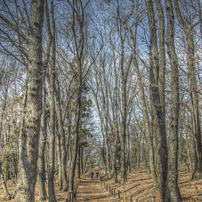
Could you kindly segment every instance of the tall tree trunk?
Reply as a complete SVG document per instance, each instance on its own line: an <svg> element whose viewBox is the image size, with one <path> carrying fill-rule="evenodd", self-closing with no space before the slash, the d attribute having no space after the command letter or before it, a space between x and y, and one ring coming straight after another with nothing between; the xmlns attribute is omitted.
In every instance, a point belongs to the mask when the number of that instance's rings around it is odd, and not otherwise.
<svg viewBox="0 0 202 202"><path fill-rule="evenodd" d="M147 9L147 13L148 17L150 34L150 47L151 51L150 66L150 87L151 99L154 110L154 119L157 123L156 124L157 128L156 132L157 136L157 174L159 187L161 196L161 200L164 201L165 199L166 194L167 170L167 143L165 126L164 105L163 107L160 100L159 77L159 60L158 49L157 40L156 25L153 7L153 1L151 0L145 0Z"/></svg>
<svg viewBox="0 0 202 202"><path fill-rule="evenodd" d="M127 138L128 136L127 141L127 170L129 174L130 172L130 138L129 125L130 121L129 121L127 129Z"/></svg>
<svg viewBox="0 0 202 202"><path fill-rule="evenodd" d="M61 171L62 177L61 175L62 181L62 189L63 191L67 191L68 190L68 186L66 172L66 162L67 154L65 146L65 133L63 125L62 117L62 113L60 101L60 90L59 81L57 77L56 82L56 109L58 120L59 129L60 133L61 153Z"/></svg>
<svg viewBox="0 0 202 202"><path fill-rule="evenodd" d="M2 129L3 123L3 119L6 108L7 99L8 93L8 88L6 88L5 93L5 97L3 101L2 108L1 118L0 116L1 120L0 118L0 140L1 144L0 145L0 150L3 145L3 139L4 139L2 135Z"/></svg>
<svg viewBox="0 0 202 202"><path fill-rule="evenodd" d="M34 196L36 180L37 172L38 146L40 127L40 122L42 106L42 28L43 22L44 4L44 0L32 0L31 6L28 42L29 44L28 60L27 83L27 100L25 118L25 127L21 130L20 139L20 146L18 167L18 171L16 189L15 202L34 202Z"/></svg>
<svg viewBox="0 0 202 202"><path fill-rule="evenodd" d="M142 102L144 119L145 119L145 123L147 138L147 143L149 148L150 168L154 185L155 188L158 188L158 182L156 172L154 157L154 156L153 137L151 131L149 117L146 103L144 89L141 76L140 73L139 66L137 61L136 48L136 42L137 30L137 26L135 30L135 36L132 31L133 30L130 30L131 44L132 42L133 52L133 60L137 76L138 83L140 91L140 97Z"/></svg>
<svg viewBox="0 0 202 202"><path fill-rule="evenodd" d="M44 159L46 140L47 133L46 112L46 87L45 83L46 79L46 71L49 60L51 46L52 38L50 28L50 24L49 11L47 3L47 0L45 0L45 9L47 33L48 37L47 44L47 46L44 58L43 67L43 71L42 90L42 111L43 109L41 120L41 130L39 143L39 147L38 168L38 176L39 190L40 200L45 200L47 196L45 186L44 175L45 177L45 157Z"/></svg>
<svg viewBox="0 0 202 202"><path fill-rule="evenodd" d="M83 169L83 162L84 164L83 159L83 149L84 149L82 145L80 148L80 171L82 176L84 172Z"/></svg>
<svg viewBox="0 0 202 202"><path fill-rule="evenodd" d="M44 156L45 150L46 140L47 132L46 115L46 94L45 77L45 69L44 67L43 76L42 93L42 108L43 110L41 120L41 129L39 142L39 146L38 167L38 175L39 193L40 199L41 201L45 200L47 196L45 186L44 175L45 177L45 160Z"/></svg>
<svg viewBox="0 0 202 202"><path fill-rule="evenodd" d="M106 137L106 163L107 175L108 179L111 179L111 175L110 164L110 143L108 135L109 136L107 133L108 133L108 128L107 126L105 131Z"/></svg>
<svg viewBox="0 0 202 202"><path fill-rule="evenodd" d="M159 47L159 78L158 82L159 86L159 93L160 101L162 108L162 113L165 120L165 69L166 65L165 48L165 32L164 17L164 13L163 8L161 2L161 0L156 0L155 2L157 6L158 13L159 29L158 39Z"/></svg>
<svg viewBox="0 0 202 202"><path fill-rule="evenodd" d="M74 35L74 40L80 42L75 44L76 48L77 69L76 84L77 82L76 105L75 126L74 139L74 146L72 150L72 157L69 171L68 192L68 199L69 201L72 193L73 193L74 183L75 170L77 154L78 144L78 140L79 132L81 103L82 89L82 61L84 46L84 29L83 31L84 11L82 1L78 0L74 6L74 2L75 3L73 0L73 11L72 9L73 15L73 21L77 21L79 25L79 36L75 34L75 23L72 24L72 28ZM77 13L76 15L80 17L76 18L74 14Z"/></svg>
<svg viewBox="0 0 202 202"><path fill-rule="evenodd" d="M77 103L76 120L75 127L74 142L74 146L72 150L72 158L69 171L69 181L68 188L68 200L70 200L71 194L72 192L73 194L74 188L73 190L74 184L74 178L75 174L76 160L77 156L78 142L78 137L80 118L80 113L81 101L82 83L82 72L81 61L79 61L79 68L77 82Z"/></svg>
<svg viewBox="0 0 202 202"><path fill-rule="evenodd" d="M50 73L50 82L49 89L50 99L49 97L50 103L50 127L49 146L49 150L48 169L48 188L49 202L56 202L55 196L54 183L54 177L55 153L55 98L54 100L55 92L55 68L56 58L55 53L56 55L55 48L55 30L54 11L53 0L51 0L51 15L52 35L52 53Z"/></svg>
<svg viewBox="0 0 202 202"><path fill-rule="evenodd" d="M61 162L61 152L60 139L60 135L58 129L57 124L56 122L57 134L57 141L56 139L57 144L57 148L58 158L59 167L59 171L58 175L59 173L58 186L59 186L58 189L60 191L62 191L62 177Z"/></svg>
<svg viewBox="0 0 202 202"><path fill-rule="evenodd" d="M80 178L80 146L81 148L80 143L80 137L78 137L78 146L77 153L78 151L77 156L77 170L78 178Z"/></svg>
<svg viewBox="0 0 202 202"><path fill-rule="evenodd" d="M121 63L120 61L121 69L121 73L122 91L122 108L121 115L122 119L121 126L121 185L124 185L127 180L126 177L126 161L125 154L126 130L126 122L127 114L126 107L127 103L126 98L126 73L124 70L124 42L120 33L119 31L119 35L121 39Z"/></svg>
<svg viewBox="0 0 202 202"><path fill-rule="evenodd" d="M171 105L170 126L169 136L168 151L169 155L168 156L168 175L167 179L168 187L167 191L166 200L168 202L177 202L181 201L180 190L179 192L178 183L178 132L179 110L179 85L178 66L178 62L177 57L175 52L174 33L174 14L173 10L172 1L170 0L165 0L166 5L167 21L167 51L169 56L171 67Z"/></svg>
<svg viewBox="0 0 202 202"><path fill-rule="evenodd" d="M189 26L185 20L184 20L180 10L178 0L174 0L174 3L176 14L184 32L185 32L187 42L188 46L188 76L190 83L191 93L192 111L193 127L194 135L196 143L196 152L195 165L195 169L193 174L193 178L196 179L201 179L202 177L202 160L201 139L200 122L199 115L198 96L197 83L196 78L194 65L195 55L194 36L193 32L193 28Z"/></svg>
<svg viewBox="0 0 202 202"><path fill-rule="evenodd" d="M190 176L192 176L193 172L192 160L191 153L190 149L191 151L190 146L187 136L187 132L186 134L186 144L188 156L190 164Z"/></svg>

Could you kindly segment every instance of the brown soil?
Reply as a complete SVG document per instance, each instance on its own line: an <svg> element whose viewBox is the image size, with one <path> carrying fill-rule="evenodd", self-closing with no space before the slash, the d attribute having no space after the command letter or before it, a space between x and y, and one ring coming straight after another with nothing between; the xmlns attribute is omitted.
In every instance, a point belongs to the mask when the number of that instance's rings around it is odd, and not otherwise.
<svg viewBox="0 0 202 202"><path fill-rule="evenodd" d="M90 171L81 177L81 182L78 189L77 196L77 202L83 201L96 202L102 201L117 202L122 201L123 196L122 191L126 192L126 201L129 202L129 197L131 194L134 202L136 198L140 201L149 201L153 198L155 202L160 202L160 196L158 191L153 189L152 179L150 174L146 174L145 170L141 169L138 171L133 171L127 176L128 180L126 184L122 187L119 182L115 184L113 179L104 182L108 185L108 184L116 189L116 194L115 198L108 193L96 179L90 180ZM191 202L198 201L202 200L192 198L195 196L202 194L202 180L194 180L190 181L191 178L187 171L184 167L179 169L179 186L181 194L183 201L187 201ZM58 186L55 186L56 193L56 197L57 201L64 201L65 198L67 198L67 192L58 192ZM11 180L8 180L7 183L9 193L13 193L14 185ZM38 183L37 185L36 183L35 201L39 201ZM5 201L3 200L4 194L2 185L0 185L0 201ZM103 176L104 169L93 169L94 173L98 170L101 176ZM117 193L119 189L121 193L121 199L118 199ZM120 172L118 176L120 182ZM14 198L13 200L9 201L14 202ZM57 182L57 175L56 180ZM47 190L47 183L46 188Z"/></svg>

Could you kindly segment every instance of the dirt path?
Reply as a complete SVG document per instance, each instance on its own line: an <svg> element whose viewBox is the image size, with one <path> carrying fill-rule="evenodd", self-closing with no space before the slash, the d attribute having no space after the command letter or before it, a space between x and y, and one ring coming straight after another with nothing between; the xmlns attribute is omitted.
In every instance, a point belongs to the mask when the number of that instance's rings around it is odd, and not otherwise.
<svg viewBox="0 0 202 202"><path fill-rule="evenodd" d="M110 194L106 191L99 185L99 181L98 180L82 179L81 178L80 186L79 184L77 195L77 200L75 200L79 202L82 201L96 202L103 201L113 201L109 198L114 199L109 195Z"/></svg>

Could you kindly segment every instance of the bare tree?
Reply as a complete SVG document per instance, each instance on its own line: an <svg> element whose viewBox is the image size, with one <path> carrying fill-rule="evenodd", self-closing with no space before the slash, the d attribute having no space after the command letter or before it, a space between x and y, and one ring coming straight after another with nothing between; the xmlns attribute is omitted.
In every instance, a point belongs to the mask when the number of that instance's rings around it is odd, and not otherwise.
<svg viewBox="0 0 202 202"><path fill-rule="evenodd" d="M42 103L42 90L41 86L42 82L42 29L43 21L44 1L38 0L36 1L32 1L30 14L29 19L29 32L28 41L29 45L28 60L27 83L27 92L26 109L24 129L21 130L20 139L20 148L19 157L18 170L15 201L17 202L30 201L30 202L34 201L34 196L36 179L37 169L38 147L38 143L40 128L40 119L41 115Z"/></svg>
<svg viewBox="0 0 202 202"><path fill-rule="evenodd" d="M171 67L171 105L170 126L169 135L168 150L169 154L168 159L168 187L167 192L166 201L181 201L180 190L179 192L178 183L178 138L179 106L179 86L178 65L178 61L175 50L174 35L174 13L173 9L172 2L171 0L166 0L165 3L166 3L167 25L167 51L169 56Z"/></svg>
<svg viewBox="0 0 202 202"><path fill-rule="evenodd" d="M200 121L199 120L199 104L197 85L195 71L194 69L195 65L195 52L194 37L193 28L199 23L194 23L189 19L184 17L181 12L178 0L174 0L174 4L175 10L179 23L180 23L185 34L188 47L187 51L188 59L188 76L190 83L191 99L192 107L192 111L193 129L195 142L196 146L195 155L195 169L193 174L193 178L197 179L201 179L202 177L202 163L201 165L202 160L201 141Z"/></svg>

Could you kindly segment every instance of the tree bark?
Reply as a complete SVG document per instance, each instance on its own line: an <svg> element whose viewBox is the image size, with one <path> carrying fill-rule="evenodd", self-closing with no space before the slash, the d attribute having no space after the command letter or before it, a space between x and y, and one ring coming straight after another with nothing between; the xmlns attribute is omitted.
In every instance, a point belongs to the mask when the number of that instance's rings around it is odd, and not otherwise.
<svg viewBox="0 0 202 202"><path fill-rule="evenodd" d="M60 138L61 154L61 159L60 164L61 162L61 167L62 189L63 191L67 191L68 190L68 186L66 172L66 162L67 154L65 146L65 133L63 125L62 117L62 113L60 101L60 90L59 81L57 77L56 82L56 111L58 119L59 130L60 134Z"/></svg>
<svg viewBox="0 0 202 202"><path fill-rule="evenodd" d="M58 159L59 167L59 171L58 175L59 173L58 186L58 190L61 191L62 191L62 177L61 162L61 152L60 139L60 135L58 129L58 125L57 127L58 122L56 123L57 133L57 141L56 139L57 143L57 147Z"/></svg>
<svg viewBox="0 0 202 202"><path fill-rule="evenodd" d="M45 177L45 160L44 156L45 150L46 141L47 131L47 125L46 120L47 122L46 115L46 83L45 85L46 77L46 71L49 60L52 38L50 30L50 26L49 11L47 3L47 0L45 0L45 10L46 18L47 32L48 38L47 42L47 46L44 58L43 67L43 71L42 90L42 108L41 127L40 138L39 142L39 146L38 169L38 176L39 190L40 200L45 200L47 197L45 186L44 175Z"/></svg>
<svg viewBox="0 0 202 202"><path fill-rule="evenodd" d="M74 190L74 182L75 170L77 154L78 144L78 132L80 120L80 113L81 101L82 83L82 74L81 63L79 63L79 68L77 84L78 85L77 96L77 104L76 119L75 128L76 126L74 137L74 146L72 152L72 158L69 170L69 174L68 194L68 200L70 200L71 194Z"/></svg>
<svg viewBox="0 0 202 202"><path fill-rule="evenodd" d="M11 195L9 193L7 189L5 180L4 179L3 172L2 174L1 161L0 164L0 176L2 183L5 197L5 200L10 200L11 199Z"/></svg>
<svg viewBox="0 0 202 202"><path fill-rule="evenodd" d="M45 150L46 140L47 132L46 115L46 94L45 77L45 69L44 67L43 75L42 92L42 108L43 110L41 120L41 129L39 143L39 149L38 154L39 152L38 161L38 175L39 193L40 199L41 201L45 200L47 196L45 186L44 175L45 177L45 160L44 156Z"/></svg>
<svg viewBox="0 0 202 202"><path fill-rule="evenodd" d="M55 196L54 183L54 177L55 153L55 98L54 100L55 92L55 68L56 58L55 53L56 55L55 48L55 26L54 15L53 0L51 0L51 15L52 35L52 56L50 64L51 64L50 71L50 81L49 90L50 98L49 96L50 104L50 127L49 146L49 150L48 169L48 188L49 202L56 202Z"/></svg>
<svg viewBox="0 0 202 202"><path fill-rule="evenodd" d="M84 172L83 169L83 163L84 165L83 158L83 148L84 150L83 146L81 146L80 151L80 171L82 176Z"/></svg>
<svg viewBox="0 0 202 202"><path fill-rule="evenodd" d="M78 137L78 146L77 153L78 151L77 156L77 170L78 178L80 178L80 146L81 148L80 143L80 137Z"/></svg>
<svg viewBox="0 0 202 202"><path fill-rule="evenodd" d="M78 144L79 132L81 105L82 85L82 61L84 46L84 29L83 31L84 11L82 1L79 0L76 4L75 6L73 2L73 11L72 9L73 15L73 21L77 21L79 25L79 35L76 35L75 32L76 26L75 28L75 23L72 24L72 28L74 35L74 40L80 42L75 44L76 46L77 73L76 80L77 85L76 102L76 108L75 123L74 142L74 146L72 150L72 156L68 178L69 176L68 187L68 199L69 201L74 190L74 180L76 163ZM77 19L75 16L75 12L77 16L79 16Z"/></svg>
<svg viewBox="0 0 202 202"><path fill-rule="evenodd" d="M42 28L43 22L44 4L44 0L36 0L31 3L30 21L28 41L29 45L28 61L27 82L27 99L25 117L25 128L21 129L20 140L20 146L18 168L17 182L15 190L16 191L15 200L17 202L34 202L34 196L37 171L38 147L39 136L40 128L40 123L42 104L42 40Z"/></svg>
<svg viewBox="0 0 202 202"><path fill-rule="evenodd" d="M196 143L196 150L195 167L194 171L193 176L192 178L197 179L201 179L202 177L202 160L201 139L200 121L199 116L199 110L198 101L199 103L198 96L197 83L196 78L194 65L195 55L194 36L193 32L193 28L189 26L185 20L184 20L180 10L178 0L174 0L174 5L177 17L181 25L184 32L185 32L188 48L188 76L190 83L191 96L192 108L193 129Z"/></svg>
<svg viewBox="0 0 202 202"><path fill-rule="evenodd" d="M172 1L170 0L165 0L166 7L167 21L167 51L169 56L171 67L171 105L170 126L169 136L168 151L169 155L168 156L168 175L167 179L168 187L167 191L166 200L164 201L171 202L177 202L181 201L180 190L179 192L178 181L178 132L179 110L179 85L178 66L178 62L177 57L175 52L174 33L174 14L173 10Z"/></svg>
<svg viewBox="0 0 202 202"><path fill-rule="evenodd" d="M136 45L137 28L136 26L135 33L134 35L131 29L130 32L130 34L131 42L133 50L133 60L137 76L138 83L140 91L140 96L142 103L144 119L145 119L145 125L147 137L147 143L149 148L150 168L154 185L155 188L158 188L158 180L157 178L155 165L154 156L153 138L152 136L150 124L148 112L146 103L144 89L141 77L137 60Z"/></svg>
<svg viewBox="0 0 202 202"><path fill-rule="evenodd" d="M165 125L164 108L161 103L160 99L159 86L159 59L158 50L157 39L156 26L153 7L153 1L151 0L145 0L147 9L147 13L148 17L150 34L150 49L151 53L150 62L150 92L151 96L152 104L154 108L154 120L156 120L157 130L156 129L157 139L157 174L159 187L161 196L161 200L164 201L165 199L166 193L167 171L167 143Z"/></svg>

